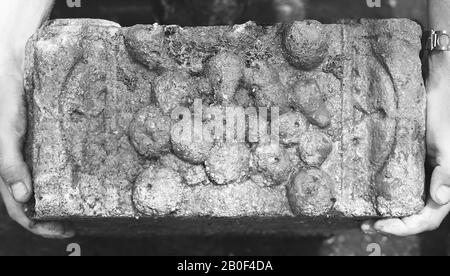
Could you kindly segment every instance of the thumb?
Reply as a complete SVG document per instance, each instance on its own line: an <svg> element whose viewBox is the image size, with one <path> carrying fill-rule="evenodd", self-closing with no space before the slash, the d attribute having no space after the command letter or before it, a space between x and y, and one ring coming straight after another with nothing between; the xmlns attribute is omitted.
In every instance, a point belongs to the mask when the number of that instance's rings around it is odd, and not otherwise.
<svg viewBox="0 0 450 276"><path fill-rule="evenodd" d="M11 194L16 201L20 203L24 203L28 202L32 194L32 188L31 184L30 177L27 165L23 162L17 162L17 163L6 166L1 167L0 172L1 176L4 181L8 186Z"/></svg>
<svg viewBox="0 0 450 276"><path fill-rule="evenodd" d="M17 142L11 141L4 136L0 138L0 175L14 199L20 203L27 203L32 194L32 185L30 173L27 164L23 160L20 147Z"/></svg>
<svg viewBox="0 0 450 276"><path fill-rule="evenodd" d="M437 204L442 205L447 205L450 201L450 170L445 169L441 166L437 166L434 170L432 175L431 184L431 197Z"/></svg>
<svg viewBox="0 0 450 276"><path fill-rule="evenodd" d="M23 83L21 77L21 73L10 75L0 75L0 175L14 199L20 203L24 203L28 201L32 194L32 187L30 174L27 166L23 160L22 151L22 139L26 131L26 115L25 106L23 100Z"/></svg>

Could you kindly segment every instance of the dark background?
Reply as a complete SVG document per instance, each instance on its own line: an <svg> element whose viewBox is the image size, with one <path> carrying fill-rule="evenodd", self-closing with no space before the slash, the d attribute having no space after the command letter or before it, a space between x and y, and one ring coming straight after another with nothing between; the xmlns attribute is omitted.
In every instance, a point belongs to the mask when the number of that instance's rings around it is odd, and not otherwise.
<svg viewBox="0 0 450 276"><path fill-rule="evenodd" d="M406 17L418 21L425 22L425 16L426 0L382 0L381 8L368 8L366 0L81 0L81 8L68 8L65 0L56 0L56 5L52 15L53 18L78 18L82 17L107 19L115 21L123 26L128 26L138 24L152 24L156 22L163 24L177 24L183 26L218 25L243 23L250 20L255 21L259 24L271 24L286 20L316 19L324 23L333 23L340 19Z"/></svg>
<svg viewBox="0 0 450 276"><path fill-rule="evenodd" d="M442 230L414 237L402 239L377 236L373 237L365 236L357 230L344 231L328 237L272 236L155 236L129 238L97 236L77 237L69 241L52 241L33 236L13 223L7 216L3 205L0 201L0 256L7 255L68 255L66 248L71 242L81 245L82 255L221 255L229 256L248 255L369 255L366 249L368 244L375 242L381 245L382 253L386 255L448 255L448 230ZM316 19L324 23L332 23L343 18L374 18L407 17L422 23L426 22L425 9L426 0L384 0L381 8L368 8L365 0L81 0L81 8L69 8L66 4L66 0L57 0L51 18L100 18L115 21L124 26L139 24L176 24L184 26L217 25L241 23L252 20L260 24L271 24L282 21L308 19Z"/></svg>

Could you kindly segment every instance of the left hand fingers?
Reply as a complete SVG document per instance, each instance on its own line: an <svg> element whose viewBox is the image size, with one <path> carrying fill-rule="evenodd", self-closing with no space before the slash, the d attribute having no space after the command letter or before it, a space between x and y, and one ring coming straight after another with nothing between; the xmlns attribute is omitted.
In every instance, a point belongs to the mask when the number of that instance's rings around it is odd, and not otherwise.
<svg viewBox="0 0 450 276"><path fill-rule="evenodd" d="M0 178L0 193L9 215L11 218L24 228L34 234L45 238L52 239L65 239L72 238L76 233L67 225L63 223L53 222L42 222L36 223L26 216L24 208L24 204L16 201L14 199Z"/></svg>
<svg viewBox="0 0 450 276"><path fill-rule="evenodd" d="M369 233L377 232L383 234L398 236L402 237L420 234L424 232L436 230L439 227L450 211L450 203L446 205L440 206L432 200L429 200L427 205L420 214L402 219L391 219L381 220L374 223L367 222L363 224L362 228L364 232Z"/></svg>

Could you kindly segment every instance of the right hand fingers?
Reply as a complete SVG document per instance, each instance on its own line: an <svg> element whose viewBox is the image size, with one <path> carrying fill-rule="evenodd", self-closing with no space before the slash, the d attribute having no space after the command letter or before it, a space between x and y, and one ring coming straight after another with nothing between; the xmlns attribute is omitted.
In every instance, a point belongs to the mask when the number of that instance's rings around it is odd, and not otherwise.
<svg viewBox="0 0 450 276"><path fill-rule="evenodd" d="M0 167L0 177L6 182L9 191L13 196L15 200L21 203L27 202L31 196L32 192L32 186L31 179L28 168L23 160L22 153L22 146L21 142L26 130L25 109L22 96L23 94L22 82L11 77L0 76Z"/></svg>
<svg viewBox="0 0 450 276"><path fill-rule="evenodd" d="M431 197L437 204L441 205L445 205L450 203L450 170L447 170L440 166L437 166L434 170L432 175L431 184L431 188L430 193Z"/></svg>
<svg viewBox="0 0 450 276"><path fill-rule="evenodd" d="M374 223L370 222L364 223L362 227L363 232L367 234L379 233L385 235L392 235L402 237L416 235L424 232L436 230L448 214L450 210L450 204L440 206L431 200L430 199L427 205L419 214L409 217L401 219L396 218L392 219L381 220Z"/></svg>
<svg viewBox="0 0 450 276"><path fill-rule="evenodd" d="M72 238L76 233L66 225L62 223L51 222L35 223L28 218L25 213L23 204L16 202L9 192L7 187L0 179L0 191L5 205L8 211L9 216L15 221L23 227L34 234L38 235L45 238L58 239L63 239Z"/></svg>

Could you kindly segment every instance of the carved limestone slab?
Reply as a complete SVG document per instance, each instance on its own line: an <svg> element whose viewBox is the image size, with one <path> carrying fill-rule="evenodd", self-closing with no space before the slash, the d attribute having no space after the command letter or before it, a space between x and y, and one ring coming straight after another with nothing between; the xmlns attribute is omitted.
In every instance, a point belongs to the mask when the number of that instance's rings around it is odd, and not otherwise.
<svg viewBox="0 0 450 276"><path fill-rule="evenodd" d="M35 214L37 218L106 218L161 217L188 218L204 217L237 218L317 217L328 218L397 217L417 213L423 206L425 149L424 145L426 100L419 57L421 28L411 20L365 20L325 26L313 20L265 27L251 23L226 27L136 26L124 29L114 23L100 20L58 20L47 23L28 43L26 66L26 84L29 118L27 157L32 169L35 188Z"/></svg>

